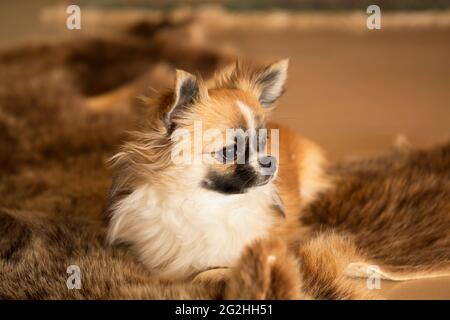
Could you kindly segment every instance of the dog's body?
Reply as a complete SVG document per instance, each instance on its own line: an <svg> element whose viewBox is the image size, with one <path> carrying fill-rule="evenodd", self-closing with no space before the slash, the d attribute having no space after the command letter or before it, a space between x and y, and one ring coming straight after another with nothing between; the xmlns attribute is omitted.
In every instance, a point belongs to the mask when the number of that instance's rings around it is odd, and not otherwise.
<svg viewBox="0 0 450 320"><path fill-rule="evenodd" d="M188 277L197 272L212 268L233 266L244 248L257 239L272 235L290 237L290 231L295 230L298 237L298 215L303 201L309 201L321 189L328 184L322 173L323 157L321 150L313 143L284 128L266 122L267 108L281 95L286 78L287 61L282 61L262 69L253 71L239 64L217 76L212 88L207 88L198 78L179 70L174 91L160 96L156 103L159 107L151 117L148 131L140 133L113 158L117 171L111 194L109 240L130 242L143 262L157 275L164 278ZM213 160L219 156L221 161L213 161L206 165L202 162L173 164L174 140L195 132L196 121L200 121L203 129L215 131L222 138L202 141L201 153L189 144L186 149L196 155L212 155ZM279 129L279 159L252 148L251 133L261 129ZM226 130L236 128L251 134L240 137L238 132L233 136L223 135ZM239 152L237 140L242 138L246 149ZM233 150L231 164L228 153L230 146ZM271 168L273 172L263 175L262 170ZM267 144L275 140L270 134L267 138ZM239 153L243 160L238 164Z"/></svg>

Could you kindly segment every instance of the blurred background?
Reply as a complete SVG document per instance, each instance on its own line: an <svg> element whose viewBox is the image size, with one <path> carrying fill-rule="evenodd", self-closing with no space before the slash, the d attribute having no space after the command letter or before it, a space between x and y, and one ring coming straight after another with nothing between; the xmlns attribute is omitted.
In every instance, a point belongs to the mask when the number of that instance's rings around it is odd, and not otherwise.
<svg viewBox="0 0 450 320"><path fill-rule="evenodd" d="M172 19L193 18L195 26L189 37L179 37L181 41L222 48L228 52L255 60L268 61L290 56L291 62L287 91L274 115L275 120L288 124L323 145L333 159L376 154L387 149L396 142L409 142L414 145L427 145L447 139L450 135L450 0L386 0L378 2L381 8L381 30L367 30L366 25L366 7L374 1L338 0L280 0L214 1L192 0L186 1L102 0L90 1L20 0L0 2L0 47L7 47L43 38L55 38L78 39L79 35L106 32L114 33L116 28L135 19L157 20L163 15L171 15ZM80 5L82 18L81 30L67 30L65 23L67 16L65 10L68 4Z"/></svg>
<svg viewBox="0 0 450 320"><path fill-rule="evenodd" d="M233 60L238 56L263 63L290 56L290 68L287 90L273 116L276 121L286 124L322 145L333 160L345 159L380 154L396 144L426 146L450 139L450 0L385 0L381 1L331 0L271 0L187 1L101 0L66 1L50 0L0 1L0 107L7 105L0 113L0 152L8 155L1 160L11 167L11 180L20 160L28 167L29 140L42 133L38 129L47 121L56 121L49 111L32 111L33 103L45 109L49 101L52 106L59 103L60 94L64 98L58 108L82 102L81 106L100 112L111 102L113 111L121 112L134 104L133 97L171 84L173 68L182 68L208 76L217 68ZM390 298L450 298L450 279L436 279L402 283L382 283ZM66 149L75 154L87 153L88 147L74 139L70 130L57 141L59 126L43 141L51 147L35 147L54 169ZM125 116L109 128L106 120L98 120L106 129L108 136L104 143L110 149L119 144L110 132L126 130L135 119ZM67 8L72 3L81 7L81 30L68 30L66 26ZM381 30L370 30L366 28L367 8L372 3L381 7ZM102 176L96 205L102 205L104 191L109 185L109 175L106 171ZM73 109L56 120L69 126L77 109ZM113 151L100 149L100 144L89 149L95 154L104 153L105 160ZM21 137L22 158L17 158L12 151ZM83 141L86 145L99 136L94 129ZM30 97L22 100L21 80ZM97 167L88 172L101 172L104 163L102 158ZM11 207L23 202L19 196L11 200ZM91 191L87 188L86 200L92 198ZM69 168L61 160L63 173ZM22 196L30 201L31 197L24 191ZM86 165L86 159L80 158L80 164ZM37 129L25 135L29 128ZM10 95L10 87L17 91ZM24 108L16 108L19 102Z"/></svg>

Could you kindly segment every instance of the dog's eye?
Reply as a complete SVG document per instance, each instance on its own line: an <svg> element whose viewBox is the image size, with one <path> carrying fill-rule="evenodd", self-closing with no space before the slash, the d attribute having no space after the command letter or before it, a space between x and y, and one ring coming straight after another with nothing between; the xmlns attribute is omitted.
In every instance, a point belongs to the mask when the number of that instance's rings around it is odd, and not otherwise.
<svg viewBox="0 0 450 320"><path fill-rule="evenodd" d="M237 145L236 144L229 146L225 147L220 151L218 153L218 160L222 162L223 163L229 163L233 162L237 159L238 155Z"/></svg>

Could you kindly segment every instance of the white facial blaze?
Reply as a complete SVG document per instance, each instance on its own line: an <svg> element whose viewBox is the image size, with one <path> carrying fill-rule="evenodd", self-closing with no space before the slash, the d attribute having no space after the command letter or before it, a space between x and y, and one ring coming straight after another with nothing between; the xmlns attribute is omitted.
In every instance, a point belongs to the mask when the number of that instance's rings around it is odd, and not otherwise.
<svg viewBox="0 0 450 320"><path fill-rule="evenodd" d="M238 99L237 104L247 124L247 130L249 141L250 141L249 146L256 146L256 134L257 136L256 127L256 123L253 111L249 106ZM249 163L253 166L258 169L259 168L258 161L258 154L257 150L253 150L250 153Z"/></svg>
<svg viewBox="0 0 450 320"><path fill-rule="evenodd" d="M251 130L255 130L255 121L253 112L250 107L243 102L239 100L238 99L237 104L247 123L247 129Z"/></svg>

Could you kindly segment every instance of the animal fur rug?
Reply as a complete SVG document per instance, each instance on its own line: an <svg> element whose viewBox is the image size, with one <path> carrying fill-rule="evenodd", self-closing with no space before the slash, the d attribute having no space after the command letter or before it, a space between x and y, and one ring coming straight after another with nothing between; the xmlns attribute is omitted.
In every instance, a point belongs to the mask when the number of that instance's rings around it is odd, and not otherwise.
<svg viewBox="0 0 450 320"><path fill-rule="evenodd" d="M307 208L302 216L304 239L298 246L298 258L291 257L282 243L275 239L261 240L245 250L239 262L227 280L215 283L193 281L167 282L152 278L127 247L108 247L105 241L105 225L102 214L111 178L106 162L123 139L124 131L132 129L144 112L134 101L123 101L123 107L115 106L103 111L97 108L98 102L108 98L107 92L133 82L137 86L164 84L161 68L174 65L207 75L229 59L218 53L204 48L183 47L151 36L129 35L125 37L107 38L84 38L74 43L50 43L31 45L0 53L0 298L7 299L289 299L297 298L332 299L380 298L351 277L366 276L372 264L377 266L382 277L397 280L450 274L450 143L425 150L395 150L377 158L333 164L329 173L334 177L335 187L323 194ZM72 265L80 266L82 285L80 290L68 290L67 285L67 268Z"/></svg>

